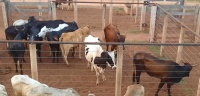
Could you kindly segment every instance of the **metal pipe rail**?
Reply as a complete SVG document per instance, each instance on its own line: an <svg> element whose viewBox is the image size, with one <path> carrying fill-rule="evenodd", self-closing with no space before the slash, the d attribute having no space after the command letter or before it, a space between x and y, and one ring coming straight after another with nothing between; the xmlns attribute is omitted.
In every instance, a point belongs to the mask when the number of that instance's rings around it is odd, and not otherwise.
<svg viewBox="0 0 200 96"><path fill-rule="evenodd" d="M174 19L172 20L174 20L180 24L180 26L181 24L183 28L184 27L194 34L199 38L200 38L200 36L190 28L183 23L173 16L159 5L155 3L156 7L157 6L164 12L169 16L172 18Z"/></svg>
<svg viewBox="0 0 200 96"><path fill-rule="evenodd" d="M93 42L94 43L84 42L66 42L52 41L29 41L15 40L0 40L0 43L11 43L15 42L22 43L31 43L29 44L34 43L32 44L36 43L40 43L51 44L93 44L108 45L112 45L110 44L119 45L147 45L162 46L160 45L165 46L200 46L200 44L198 43L124 43L110 42L95 43Z"/></svg>
<svg viewBox="0 0 200 96"><path fill-rule="evenodd" d="M153 3L134 3L120 2L90 2L76 1L52 1L54 4L55 2L62 3L90 3L103 4L155 4Z"/></svg>

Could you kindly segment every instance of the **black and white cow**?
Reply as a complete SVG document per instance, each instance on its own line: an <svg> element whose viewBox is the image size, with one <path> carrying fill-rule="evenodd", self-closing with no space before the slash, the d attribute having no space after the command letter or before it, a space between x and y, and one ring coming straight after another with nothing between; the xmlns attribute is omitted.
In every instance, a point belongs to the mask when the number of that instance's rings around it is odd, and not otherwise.
<svg viewBox="0 0 200 96"><path fill-rule="evenodd" d="M102 47L100 45L94 44L87 44L85 47L85 55L86 59L88 62L88 68L89 66L89 62L91 65L91 69L92 71L94 67L96 74L97 78L96 83L96 85L99 85L99 75L102 74L103 81L107 80L106 79L104 73L104 72L106 68L107 64L114 69L116 68L114 51L109 52L103 51ZM93 37L89 36L91 37L86 37L84 42L92 40L90 41L92 42L99 42L98 39L99 38Z"/></svg>

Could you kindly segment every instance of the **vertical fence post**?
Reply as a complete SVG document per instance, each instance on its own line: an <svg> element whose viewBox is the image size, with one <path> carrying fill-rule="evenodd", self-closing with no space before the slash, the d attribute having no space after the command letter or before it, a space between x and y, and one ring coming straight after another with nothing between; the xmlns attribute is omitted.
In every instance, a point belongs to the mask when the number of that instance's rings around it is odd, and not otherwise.
<svg viewBox="0 0 200 96"><path fill-rule="evenodd" d="M134 5L132 4L131 5L130 16L133 16L133 9ZM134 2L134 0L132 0L131 3L135 3Z"/></svg>
<svg viewBox="0 0 200 96"><path fill-rule="evenodd" d="M52 19L55 20L56 20L57 16L56 18L56 5L54 1L52 4Z"/></svg>
<svg viewBox="0 0 200 96"><path fill-rule="evenodd" d="M123 46L122 45L118 45L117 50L117 63L116 76L115 91L115 96L123 96L121 94L121 90L122 76L122 71L123 57Z"/></svg>
<svg viewBox="0 0 200 96"><path fill-rule="evenodd" d="M182 58L182 56L183 46L178 46L177 55L176 59L176 63L180 63L180 62ZM183 43L184 35L184 27L182 25L180 31L179 44ZM182 17L183 20L185 17L184 15L180 17ZM185 7L183 10L183 14L185 11Z"/></svg>
<svg viewBox="0 0 200 96"><path fill-rule="evenodd" d="M103 9L102 22L102 28L103 30L105 26L105 22L106 10L106 4L103 4Z"/></svg>
<svg viewBox="0 0 200 96"><path fill-rule="evenodd" d="M168 18L169 18L167 14L164 19L163 30L162 34L162 38L161 43L165 43L166 41L166 36L168 24ZM163 56L163 52L164 46L162 45L160 49L160 56Z"/></svg>
<svg viewBox="0 0 200 96"><path fill-rule="evenodd" d="M78 19L77 16L78 15L77 10L77 3L75 3L74 6L74 20L77 24L78 23ZM78 0L73 0L76 2Z"/></svg>
<svg viewBox="0 0 200 96"><path fill-rule="evenodd" d="M195 12L196 14L194 16L194 22L193 25L194 23L193 29L196 30L196 26L198 18L199 5L200 4L196 4L195 8Z"/></svg>
<svg viewBox="0 0 200 96"><path fill-rule="evenodd" d="M176 63L180 63L180 62L182 58L182 56L183 46L178 46L177 56L176 59ZM183 27L181 27L180 35L179 40L179 44L182 43L183 43L184 31Z"/></svg>
<svg viewBox="0 0 200 96"><path fill-rule="evenodd" d="M51 8L52 4L51 6L51 0L48 0L48 18L49 20L52 19L52 15L51 17L52 12Z"/></svg>
<svg viewBox="0 0 200 96"><path fill-rule="evenodd" d="M145 21L146 13L147 5L144 4L142 7L141 13L140 26L140 31L144 30L143 29L143 24L145 24L146 19ZM142 1L144 2L148 1L146 0Z"/></svg>
<svg viewBox="0 0 200 96"><path fill-rule="evenodd" d="M4 28L6 29L8 26L8 24L7 11L5 2L1 2L2 9L2 13L4 22Z"/></svg>
<svg viewBox="0 0 200 96"><path fill-rule="evenodd" d="M200 35L199 34L200 30L200 9L198 12L198 15L196 27L196 34ZM195 36L195 43L199 42L199 37Z"/></svg>
<svg viewBox="0 0 200 96"><path fill-rule="evenodd" d="M113 10L113 5L114 4L110 4L110 5L109 18L109 24L113 23L112 22ZM114 1L112 0L110 0L111 3Z"/></svg>
<svg viewBox="0 0 200 96"><path fill-rule="evenodd" d="M101 4L100 3L100 8L102 8L102 0L100 0Z"/></svg>
<svg viewBox="0 0 200 96"><path fill-rule="evenodd" d="M139 4L138 4L137 3L136 9L135 16L135 23L137 23L138 15ZM140 0L136 0L138 1L136 2L139 3L139 1Z"/></svg>
<svg viewBox="0 0 200 96"><path fill-rule="evenodd" d="M42 12L40 11L42 8L42 6L40 5L38 5L39 15L40 19L39 17L39 20L42 20L41 16L42 18ZM41 2L41 0L38 1Z"/></svg>
<svg viewBox="0 0 200 96"><path fill-rule="evenodd" d="M4 2L8 3L7 4L6 10L7 9L8 9L7 13L8 19L8 26L12 25L12 18L13 6L11 6L11 4L10 0Z"/></svg>
<svg viewBox="0 0 200 96"><path fill-rule="evenodd" d="M200 77L199 80L197 92L197 95L195 96L200 96Z"/></svg>
<svg viewBox="0 0 200 96"><path fill-rule="evenodd" d="M30 55L31 69L32 78L36 80L38 80L38 72L37 61L36 48L36 44L29 44Z"/></svg>
<svg viewBox="0 0 200 96"><path fill-rule="evenodd" d="M154 42L154 36L155 28L156 14L157 10L157 6L152 6L151 9L151 14L150 25L149 38L150 36L149 42L152 42L150 43Z"/></svg>

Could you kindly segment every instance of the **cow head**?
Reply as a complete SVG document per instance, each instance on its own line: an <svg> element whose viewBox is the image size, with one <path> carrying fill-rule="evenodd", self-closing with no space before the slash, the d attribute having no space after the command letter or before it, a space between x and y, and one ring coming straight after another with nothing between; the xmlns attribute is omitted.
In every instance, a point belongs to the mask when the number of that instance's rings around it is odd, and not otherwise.
<svg viewBox="0 0 200 96"><path fill-rule="evenodd" d="M37 36L40 37L45 37L46 33L51 31L51 28L47 28L45 25L44 28L43 26Z"/></svg>
<svg viewBox="0 0 200 96"><path fill-rule="evenodd" d="M36 21L36 18L34 16L30 16L28 20L28 22L32 22Z"/></svg>
<svg viewBox="0 0 200 96"><path fill-rule="evenodd" d="M117 37L116 40L117 38L116 42L125 42L126 37L127 33L124 35L117 34ZM123 50L125 50L124 44L123 46Z"/></svg>
<svg viewBox="0 0 200 96"><path fill-rule="evenodd" d="M83 37L85 37L91 34L90 26L86 26L81 29L83 29L82 33Z"/></svg>
<svg viewBox="0 0 200 96"><path fill-rule="evenodd" d="M182 60L180 60L184 63L185 75L189 77L189 74L193 67L195 67L199 65L197 64L193 65L189 63Z"/></svg>

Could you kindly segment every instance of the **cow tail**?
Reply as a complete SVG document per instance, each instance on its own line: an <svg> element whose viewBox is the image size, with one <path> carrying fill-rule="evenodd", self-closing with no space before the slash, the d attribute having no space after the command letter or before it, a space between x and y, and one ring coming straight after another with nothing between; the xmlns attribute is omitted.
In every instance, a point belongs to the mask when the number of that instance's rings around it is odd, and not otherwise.
<svg viewBox="0 0 200 96"><path fill-rule="evenodd" d="M64 55L64 51L63 44L60 44L60 48L62 55L63 57ZM59 39L60 42L63 42L63 38L62 35Z"/></svg>

